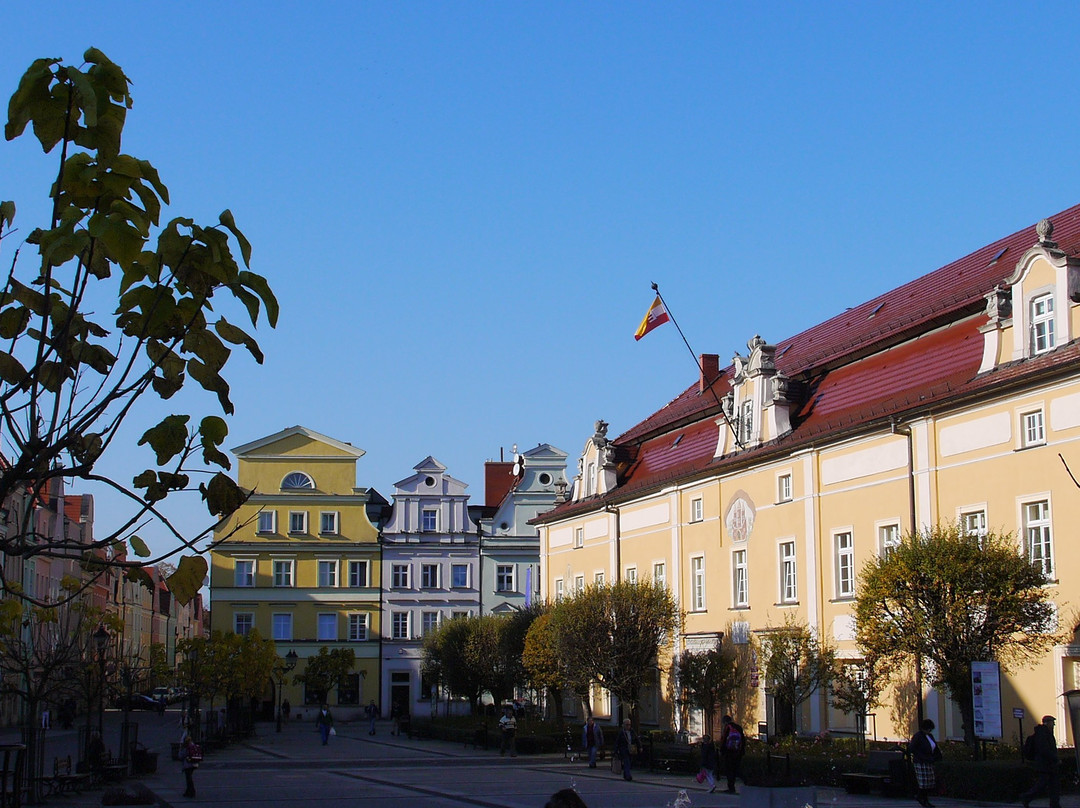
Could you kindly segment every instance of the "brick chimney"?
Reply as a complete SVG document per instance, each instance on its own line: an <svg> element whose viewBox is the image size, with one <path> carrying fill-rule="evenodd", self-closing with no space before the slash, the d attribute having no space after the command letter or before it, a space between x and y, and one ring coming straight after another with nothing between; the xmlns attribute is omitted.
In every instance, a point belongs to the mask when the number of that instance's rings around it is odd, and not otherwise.
<svg viewBox="0 0 1080 808"><path fill-rule="evenodd" d="M708 388L710 384L716 380L719 375L719 356L716 354L701 354L699 360L701 370L701 374L699 384L699 393L704 393Z"/></svg>

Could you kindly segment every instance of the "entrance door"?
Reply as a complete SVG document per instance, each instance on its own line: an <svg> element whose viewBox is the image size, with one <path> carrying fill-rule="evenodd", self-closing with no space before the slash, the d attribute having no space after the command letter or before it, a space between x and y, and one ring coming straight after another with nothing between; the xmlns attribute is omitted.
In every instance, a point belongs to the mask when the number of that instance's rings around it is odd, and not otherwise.
<svg viewBox="0 0 1080 808"><path fill-rule="evenodd" d="M410 672L392 672L391 677L390 700L392 708L396 708L396 715L402 715L411 713L411 703Z"/></svg>

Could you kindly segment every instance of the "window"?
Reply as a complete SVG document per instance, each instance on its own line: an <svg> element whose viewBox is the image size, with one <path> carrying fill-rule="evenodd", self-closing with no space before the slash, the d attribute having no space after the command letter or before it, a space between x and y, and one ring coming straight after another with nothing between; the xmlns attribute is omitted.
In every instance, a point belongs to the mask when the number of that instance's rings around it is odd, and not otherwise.
<svg viewBox="0 0 1080 808"><path fill-rule="evenodd" d="M691 611L702 611L705 607L705 580L704 559L700 556L690 558L691 574Z"/></svg>
<svg viewBox="0 0 1080 808"><path fill-rule="evenodd" d="M780 543L780 569L781 603L796 603L798 598L797 585L797 571L794 541Z"/></svg>
<svg viewBox="0 0 1080 808"><path fill-rule="evenodd" d="M834 535L836 597L841 598L849 598L854 596L854 576L855 578L853 540L851 532L842 532Z"/></svg>
<svg viewBox="0 0 1080 808"><path fill-rule="evenodd" d="M307 532L307 511L291 511L289 514L289 534L302 534Z"/></svg>
<svg viewBox="0 0 1080 808"><path fill-rule="evenodd" d="M317 615L317 639L320 641L335 641L338 639L337 628L337 615L334 613L321 613Z"/></svg>
<svg viewBox="0 0 1080 808"><path fill-rule="evenodd" d="M320 534L325 535L335 535L339 533L338 522L338 512L321 512L320 517Z"/></svg>
<svg viewBox="0 0 1080 808"><path fill-rule="evenodd" d="M365 613L360 614L350 614L348 617L348 637L349 641L366 641L368 638L368 633L369 615Z"/></svg>
<svg viewBox="0 0 1080 808"><path fill-rule="evenodd" d="M410 639L409 626L409 612L394 612L391 617L391 625L392 639L397 640L406 640Z"/></svg>
<svg viewBox="0 0 1080 808"><path fill-rule="evenodd" d="M436 532L438 529L438 511L434 509L424 509L422 513L422 532Z"/></svg>
<svg viewBox="0 0 1080 808"><path fill-rule="evenodd" d="M879 552L882 558L887 559L895 548L899 546L900 542L900 529L899 524L889 524L878 526L878 536Z"/></svg>
<svg viewBox="0 0 1080 808"><path fill-rule="evenodd" d="M594 584L598 587L604 586L605 580L605 573L602 571L594 573Z"/></svg>
<svg viewBox="0 0 1080 808"><path fill-rule="evenodd" d="M703 520L703 498L696 498L691 500L690 511L690 522L699 522Z"/></svg>
<svg viewBox="0 0 1080 808"><path fill-rule="evenodd" d="M348 572L349 576L348 583L349 587L353 588L366 587L368 584L368 561L348 561Z"/></svg>
<svg viewBox="0 0 1080 808"><path fill-rule="evenodd" d="M458 611L456 610L451 612L451 619L466 618L470 617L471 613L467 610L463 611Z"/></svg>
<svg viewBox="0 0 1080 808"><path fill-rule="evenodd" d="M1052 577L1054 569L1053 565L1051 524L1049 506L1047 499L1035 502L1027 503L1023 506L1024 521L1025 551L1029 560L1041 569L1046 577Z"/></svg>
<svg viewBox="0 0 1080 808"><path fill-rule="evenodd" d="M293 587L293 560L289 559L275 559L273 562L273 579L275 587Z"/></svg>
<svg viewBox="0 0 1080 808"><path fill-rule="evenodd" d="M585 577L582 573L582 575L575 575L575 591L579 593L583 592L585 588Z"/></svg>
<svg viewBox="0 0 1080 808"><path fill-rule="evenodd" d="M791 501L793 497L792 480L792 475L789 473L777 476L777 502L786 502Z"/></svg>
<svg viewBox="0 0 1080 808"><path fill-rule="evenodd" d="M658 586L666 586L666 567L664 562L656 562L653 566L653 581Z"/></svg>
<svg viewBox="0 0 1080 808"><path fill-rule="evenodd" d="M745 443L750 441L753 431L753 403L750 399L742 403L740 410L740 418L739 422L740 440Z"/></svg>
<svg viewBox="0 0 1080 808"><path fill-rule="evenodd" d="M439 565L426 563L421 565L421 588L430 589L439 588Z"/></svg>
<svg viewBox="0 0 1080 808"><path fill-rule="evenodd" d="M625 573L625 577L628 583L633 584L637 582L637 567L627 567Z"/></svg>
<svg viewBox="0 0 1080 808"><path fill-rule="evenodd" d="M732 553L733 585L733 602L735 607L739 608L748 607L748 576L746 556L746 550L737 550Z"/></svg>
<svg viewBox="0 0 1080 808"><path fill-rule="evenodd" d="M451 588L468 588L468 574L469 568L467 564L451 564Z"/></svg>
<svg viewBox="0 0 1080 808"><path fill-rule="evenodd" d="M564 596L564 582L562 578L557 578L554 582L555 598L556 602L561 601Z"/></svg>
<svg viewBox="0 0 1080 808"><path fill-rule="evenodd" d="M961 529L964 535L978 537L980 540L985 537L987 533L986 524L986 511L981 509L961 513L960 518Z"/></svg>
<svg viewBox="0 0 1080 808"><path fill-rule="evenodd" d="M514 565L497 565L496 570L496 586L495 588L497 592L515 592Z"/></svg>
<svg viewBox="0 0 1080 808"><path fill-rule="evenodd" d="M292 472L285 477L281 484L281 489L314 489L314 482L308 475L302 472Z"/></svg>
<svg viewBox="0 0 1080 808"><path fill-rule="evenodd" d="M1055 346L1054 307L1054 299L1052 294L1045 294L1033 298L1030 303L1030 309L1031 323L1030 328L1032 353L1037 354L1052 350Z"/></svg>
<svg viewBox="0 0 1080 808"><path fill-rule="evenodd" d="M254 618L252 613L236 613L234 616L234 633L239 636L246 636L252 631L254 623Z"/></svg>
<svg viewBox="0 0 1080 808"><path fill-rule="evenodd" d="M1022 445L1026 447L1045 444L1045 439L1044 418L1043 411L1041 409L1034 411L1025 413L1021 415L1022 427Z"/></svg>
<svg viewBox="0 0 1080 808"><path fill-rule="evenodd" d="M338 566L337 561L329 560L320 560L318 563L318 587L337 587L337 572Z"/></svg>
<svg viewBox="0 0 1080 808"><path fill-rule="evenodd" d="M253 587L255 584L255 560L238 560L235 561L234 586L239 587Z"/></svg>
<svg viewBox="0 0 1080 808"><path fill-rule="evenodd" d="M436 611L426 611L422 613L422 634L425 635L438 628L440 621L440 612Z"/></svg>
<svg viewBox="0 0 1080 808"><path fill-rule="evenodd" d="M392 565L392 588L409 588L409 564L398 564L396 563Z"/></svg>
<svg viewBox="0 0 1080 808"><path fill-rule="evenodd" d="M293 637L293 615L288 613L276 613L272 615L272 625L273 639L276 641L291 641Z"/></svg>
<svg viewBox="0 0 1080 808"><path fill-rule="evenodd" d="M337 703L340 705L359 705L361 675L357 673L351 673L346 675L338 681L337 690Z"/></svg>
<svg viewBox="0 0 1080 808"><path fill-rule="evenodd" d="M263 510L258 513L257 522L257 533L262 534L271 534L276 532L276 511L272 510Z"/></svg>
<svg viewBox="0 0 1080 808"><path fill-rule="evenodd" d="M583 528L579 527L575 528L574 535L574 542L573 546L576 548L580 548L583 547Z"/></svg>

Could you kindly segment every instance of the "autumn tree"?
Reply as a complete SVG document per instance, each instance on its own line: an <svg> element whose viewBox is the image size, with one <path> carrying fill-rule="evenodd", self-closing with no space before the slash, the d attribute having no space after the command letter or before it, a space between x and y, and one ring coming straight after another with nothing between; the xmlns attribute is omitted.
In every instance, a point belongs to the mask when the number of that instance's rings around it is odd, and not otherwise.
<svg viewBox="0 0 1080 808"><path fill-rule="evenodd" d="M706 650L694 652L687 651L680 655L677 665L680 685L686 702L703 710L705 714L705 726L711 730L714 726L715 713L718 707L723 708L733 701L735 693L746 682L746 671L744 666L740 666L737 654L730 641Z"/></svg>
<svg viewBox="0 0 1080 808"><path fill-rule="evenodd" d="M635 582L622 581L609 585L590 586L557 604L552 612L560 655L577 657L588 677L608 690L627 709L634 724L638 725L637 705L649 671L655 670L662 654L670 649L679 616L679 609L668 589L648 579Z"/></svg>
<svg viewBox="0 0 1080 808"><path fill-rule="evenodd" d="M866 730L865 717L881 704L880 698L887 683L890 671L885 663L873 653L865 653L863 660L836 659L830 685L831 701L834 707L847 715L855 715L860 748L864 746Z"/></svg>
<svg viewBox="0 0 1080 808"><path fill-rule="evenodd" d="M782 626L769 628L759 636L760 651L767 692L771 692L777 702L777 721L779 734L795 734L799 707L815 693L828 686L832 678L835 661L835 651L825 638L818 637L806 624L789 615Z"/></svg>
<svg viewBox="0 0 1080 808"><path fill-rule="evenodd" d="M330 690L337 686L355 666L355 652L350 648L337 648L331 649L323 645L317 654L306 658L304 670L294 676L294 684L302 684L310 695L318 695L320 701L325 701Z"/></svg>
<svg viewBox="0 0 1080 808"><path fill-rule="evenodd" d="M527 633L522 658L528 680L532 687L546 692L554 707L556 721L562 726L563 720L563 692L569 690L580 696L591 715L591 706L586 698L589 682L588 674L583 670L580 654L565 656L560 652L552 611L547 611L536 618L531 624Z"/></svg>
<svg viewBox="0 0 1080 808"><path fill-rule="evenodd" d="M858 645L888 662L914 658L931 662L924 671L931 686L943 688L961 709L966 741L975 743L970 665L972 661L997 661L1005 671L1038 659L1061 639L1056 624L1056 609L1045 588L1046 576L1041 567L1022 556L1012 535L991 532L981 536L966 534L959 525L941 525L908 535L887 555L870 560L859 575L855 609Z"/></svg>
<svg viewBox="0 0 1080 808"><path fill-rule="evenodd" d="M12 141L30 128L46 154L57 155L49 221L29 231L22 241L37 253L33 259L16 244L15 202L0 202L0 246L7 247L5 281L0 291L0 428L5 437L4 462L0 468L0 503L19 502L19 493L51 490L51 481L59 478L100 484L117 493L131 507L109 526L98 522L92 545L35 528L33 497L24 498L0 544L0 551L12 557L89 557L98 572L104 563L123 567L130 578L150 583L143 566L156 560L127 560L115 545L126 544L135 556L145 559L151 554L139 533L152 522L170 536L174 546L161 557L195 550L214 525L199 535L186 535L168 519L163 503L170 495L198 489L213 522L232 514L246 496L224 472L231 464L221 447L228 429L220 415L157 414L141 424L140 400L169 400L191 381L214 396L223 415L234 412L224 371L234 345L242 347L260 364L262 353L250 334L231 320L234 310L256 327L263 312L271 328L277 323L278 304L265 279L249 270L251 247L227 209L209 226L178 216L161 225L161 212L169 202L168 190L151 162L122 152L121 136L132 101L129 77L100 51L91 47L80 66L63 65L58 59L38 59L27 69L9 103L5 137ZM96 470L105 453L133 426L142 434L137 443L151 452L151 463L126 479L105 477ZM207 563L197 555L184 555L167 584L183 604L203 585ZM44 605L46 596L29 597L0 573L0 590ZM205 474L205 482L192 483L193 471Z"/></svg>

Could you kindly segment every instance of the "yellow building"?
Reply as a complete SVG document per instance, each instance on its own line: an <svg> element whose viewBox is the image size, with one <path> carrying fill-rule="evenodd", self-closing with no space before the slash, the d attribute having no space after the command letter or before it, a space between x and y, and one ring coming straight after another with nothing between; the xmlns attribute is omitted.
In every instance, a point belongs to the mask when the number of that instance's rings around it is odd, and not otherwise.
<svg viewBox="0 0 1080 808"><path fill-rule="evenodd" d="M592 582L651 577L670 586L686 615L675 653L712 647L722 635L750 649L753 636L795 616L837 647L842 657L855 658L853 603L857 574L863 565L913 527L960 522L967 532L991 530L1013 534L1019 551L1042 566L1062 620L1072 619L1080 577L1080 553L1070 550L1070 529L1080 517L1080 496L1058 454L1080 473L1080 262L1080 206L999 241L773 346L756 335L726 368L715 355L702 355L700 379L671 403L611 441L601 421L581 454L572 497L537 520L541 538L541 581L552 599ZM1001 716L984 715L988 728L1000 721L1003 742L1016 738L1015 709L1025 709L1028 729L1043 714L1057 715L1058 742L1073 743L1063 692L1080 686L1080 640L1075 636L1035 665L1002 677ZM703 732L700 713L676 710L671 668L661 663L653 674L653 699L642 711L642 722ZM913 682L899 682L868 726L878 738L905 738L914 728ZM823 692L804 705L796 727L802 732L854 732L856 719L833 709ZM777 723L765 677L752 676L750 697L734 706L745 727ZM945 694L926 689L923 708L945 738L962 736L960 713Z"/></svg>
<svg viewBox="0 0 1080 808"><path fill-rule="evenodd" d="M297 425L232 450L238 460L237 484L255 492L215 537L224 539L211 553L211 629L245 635L253 629L275 641L279 657L294 651L300 658L294 673L303 673L306 659L322 649L351 648L358 659L352 675L325 696L338 715L359 714L362 705L379 697L380 577L378 531L368 511L378 514L386 503L375 491L356 487L356 462L365 452L353 446ZM281 694L289 700L294 716L316 709L321 695L292 684L291 675ZM268 682L267 703L272 705L272 685Z"/></svg>

